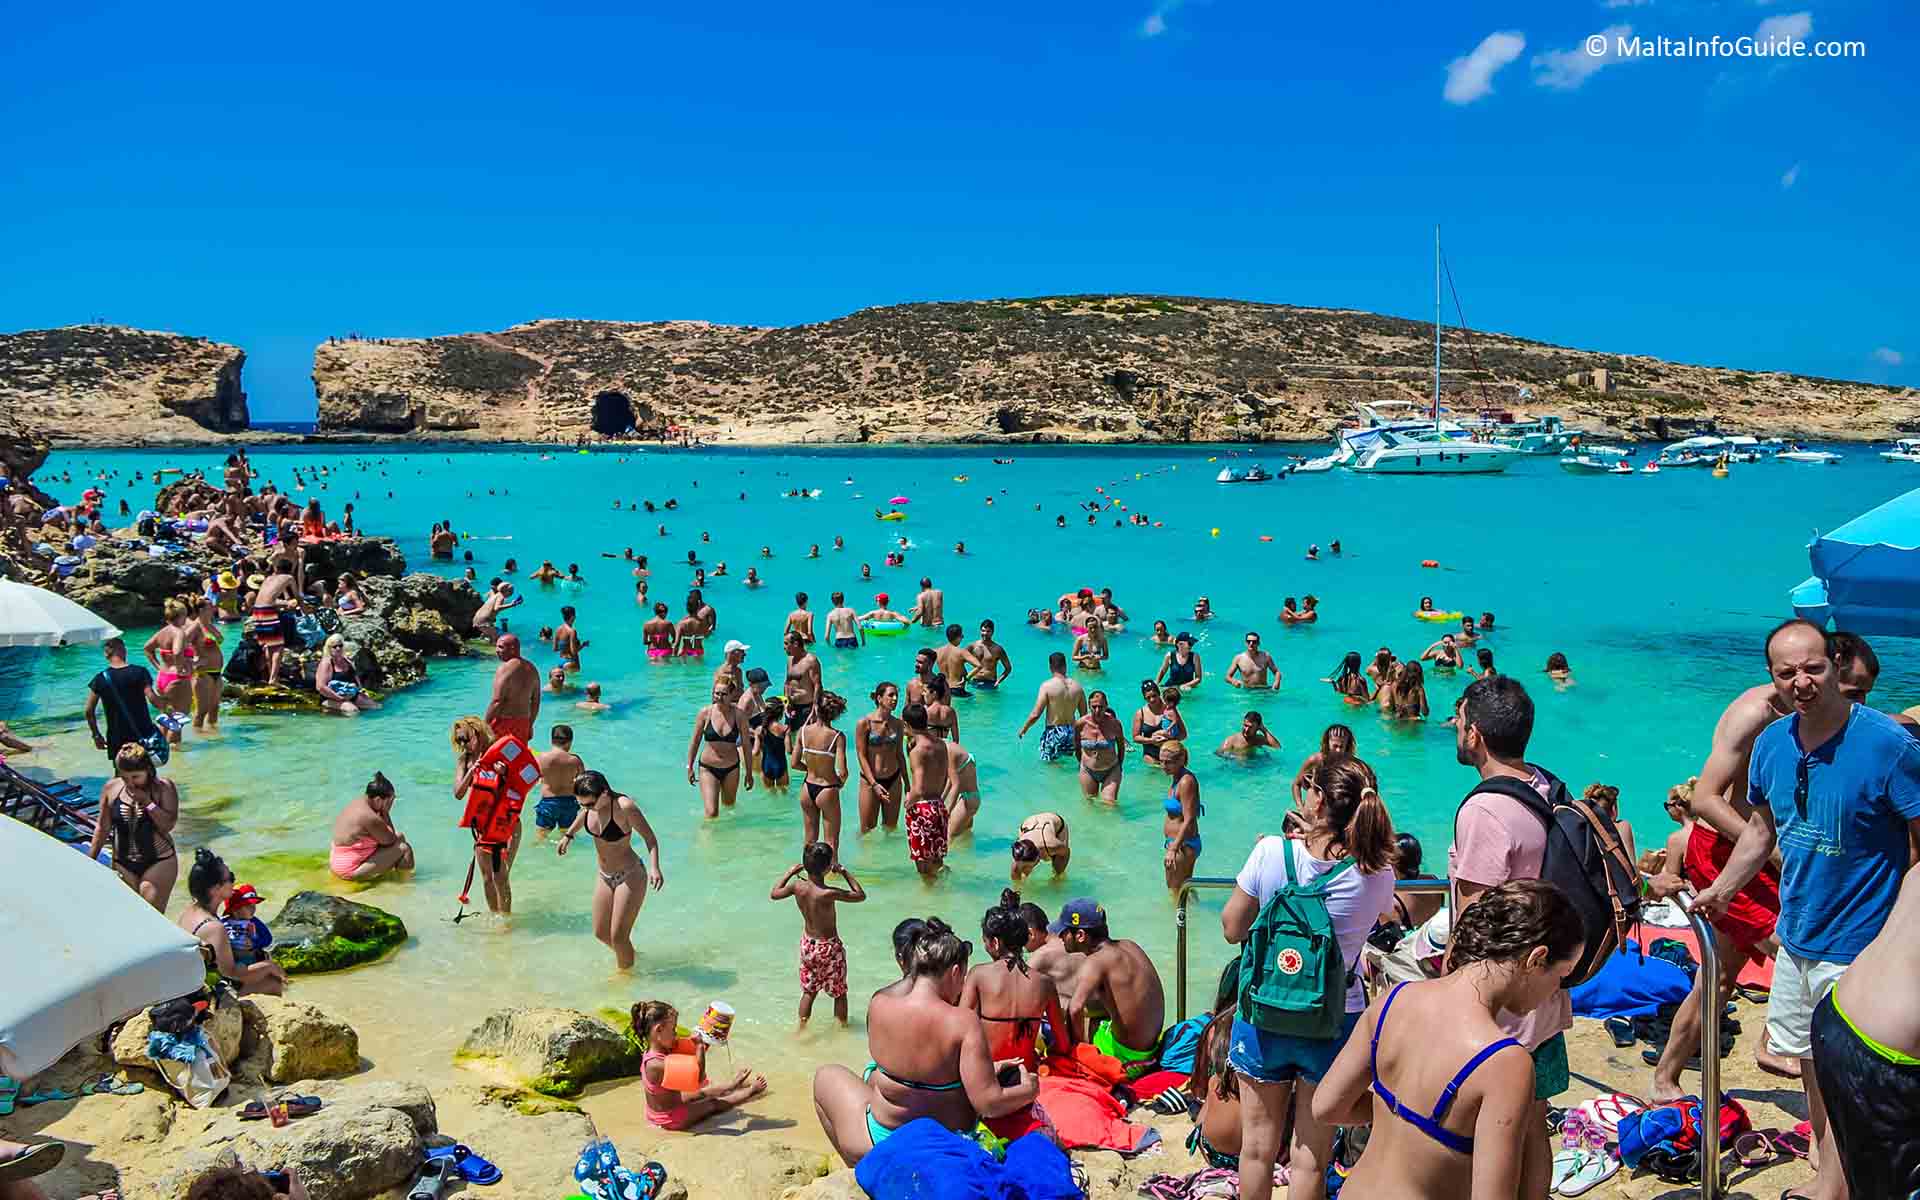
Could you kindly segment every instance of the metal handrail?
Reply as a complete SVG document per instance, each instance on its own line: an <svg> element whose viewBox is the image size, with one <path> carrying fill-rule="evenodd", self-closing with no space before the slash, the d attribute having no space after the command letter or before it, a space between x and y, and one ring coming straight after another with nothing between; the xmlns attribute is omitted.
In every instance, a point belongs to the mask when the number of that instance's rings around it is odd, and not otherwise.
<svg viewBox="0 0 1920 1200"><path fill-rule="evenodd" d="M1701 998L1701 1107L1703 1124L1716 1130L1722 1099L1720 1076L1721 1001L1719 960L1711 925L1692 908L1693 895L1688 892L1675 897L1690 924L1700 948ZM1188 908L1191 895L1196 890L1233 888L1237 880L1224 877L1195 877L1185 882L1177 893L1176 920L1176 1011L1179 1022L1187 1018L1188 958ZM1722 1193L1721 1154L1717 1146L1710 1151L1703 1145L1700 1157L1701 1179L1700 1200L1719 1200ZM1396 880L1395 894L1447 894L1450 889L1449 881L1442 879Z"/></svg>

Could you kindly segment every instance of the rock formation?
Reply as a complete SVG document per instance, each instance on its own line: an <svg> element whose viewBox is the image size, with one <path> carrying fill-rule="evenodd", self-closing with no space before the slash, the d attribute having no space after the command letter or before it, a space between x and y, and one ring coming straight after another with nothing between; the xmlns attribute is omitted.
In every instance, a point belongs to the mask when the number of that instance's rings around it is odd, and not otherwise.
<svg viewBox="0 0 1920 1200"><path fill-rule="evenodd" d="M268 922L276 937L271 956L291 974L337 970L377 960L406 940L408 932L400 918L376 907L317 892L302 891L289 898L278 915Z"/></svg>
<svg viewBox="0 0 1920 1200"><path fill-rule="evenodd" d="M239 348L199 338L113 326L86 325L0 335L0 414L16 413L29 418L61 444L121 445L202 442L247 429L250 420L241 378L245 355Z"/></svg>
<svg viewBox="0 0 1920 1200"><path fill-rule="evenodd" d="M361 1066L357 1031L350 1025L312 1005L281 997L261 995L240 1000L248 1031L264 1049L263 1077L267 1083L286 1084L304 1080L338 1078L356 1073Z"/></svg>
<svg viewBox="0 0 1920 1200"><path fill-rule="evenodd" d="M314 370L319 424L326 431L554 441L687 428L710 440L764 443L836 442L1231 441L1322 438L1358 401L1427 399L1433 357L1430 325L1354 311L1170 297L1065 296L1007 301L907 305L866 310L825 323L787 328L541 320L492 334L334 342L316 348ZM1554 412L1598 430L1659 437L1718 421L1730 430L1843 438L1880 437L1920 429L1920 393L1905 389L1566 349L1502 334L1448 331L1446 401L1453 409L1502 408L1522 414Z"/></svg>
<svg viewBox="0 0 1920 1200"><path fill-rule="evenodd" d="M458 1059L494 1059L534 1091L548 1095L573 1096L588 1083L634 1075L639 1069L639 1051L634 1041L608 1022L589 1014L561 1008L511 1008L495 1011L471 1032L457 1053Z"/></svg>

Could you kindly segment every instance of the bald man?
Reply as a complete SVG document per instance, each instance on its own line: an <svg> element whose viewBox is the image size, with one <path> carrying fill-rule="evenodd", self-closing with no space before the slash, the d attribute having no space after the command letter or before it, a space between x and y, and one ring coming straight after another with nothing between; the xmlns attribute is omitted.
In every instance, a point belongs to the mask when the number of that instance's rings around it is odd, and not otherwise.
<svg viewBox="0 0 1920 1200"><path fill-rule="evenodd" d="M500 664L494 676L492 694L483 717L496 737L512 735L529 744L540 705L541 685L539 672L533 664L521 656L520 640L516 635L506 634L497 639L495 645Z"/></svg>

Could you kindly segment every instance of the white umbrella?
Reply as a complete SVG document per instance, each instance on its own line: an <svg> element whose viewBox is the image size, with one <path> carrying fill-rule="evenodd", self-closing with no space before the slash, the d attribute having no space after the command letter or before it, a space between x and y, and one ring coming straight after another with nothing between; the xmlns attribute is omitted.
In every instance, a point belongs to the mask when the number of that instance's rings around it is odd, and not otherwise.
<svg viewBox="0 0 1920 1200"><path fill-rule="evenodd" d="M71 1048L133 1011L195 991L205 977L198 942L124 885L112 869L93 861L83 853L20 822L0 817L0 934L0 944L6 947L5 987L0 987L0 1073L22 1080L48 1068Z"/></svg>
<svg viewBox="0 0 1920 1200"><path fill-rule="evenodd" d="M121 630L75 602L45 589L9 580L0 580L0 646L55 646L83 642L97 642L119 635Z"/></svg>

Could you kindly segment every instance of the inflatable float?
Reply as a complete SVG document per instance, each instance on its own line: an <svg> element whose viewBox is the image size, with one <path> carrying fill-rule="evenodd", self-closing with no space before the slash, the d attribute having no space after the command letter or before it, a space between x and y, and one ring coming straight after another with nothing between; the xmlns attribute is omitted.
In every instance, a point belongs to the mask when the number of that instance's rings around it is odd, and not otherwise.
<svg viewBox="0 0 1920 1200"><path fill-rule="evenodd" d="M868 634L876 636L898 636L903 634L908 630L907 622L881 619L862 621L862 627Z"/></svg>
<svg viewBox="0 0 1920 1200"><path fill-rule="evenodd" d="M876 510L875 515L875 519L881 521L905 521L907 514L903 512L895 511L882 513Z"/></svg>
<svg viewBox="0 0 1920 1200"><path fill-rule="evenodd" d="M1456 611L1445 611L1431 610L1425 611L1417 610L1412 614L1418 619L1437 622L1453 622L1458 621L1463 617L1463 613Z"/></svg>

